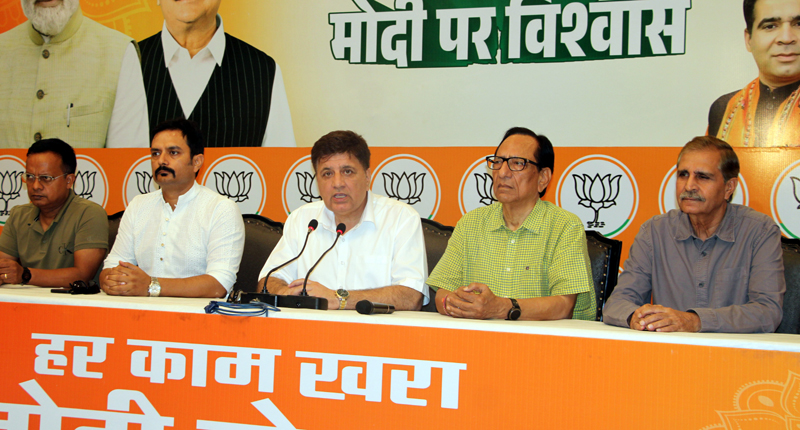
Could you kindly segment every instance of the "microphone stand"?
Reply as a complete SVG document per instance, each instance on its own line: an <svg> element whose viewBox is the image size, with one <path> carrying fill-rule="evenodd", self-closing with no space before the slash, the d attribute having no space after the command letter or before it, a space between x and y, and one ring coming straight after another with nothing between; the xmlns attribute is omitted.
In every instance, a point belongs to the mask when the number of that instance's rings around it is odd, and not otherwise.
<svg viewBox="0 0 800 430"><path fill-rule="evenodd" d="M267 292L267 283L269 278L274 272L298 259L304 251L307 245L310 235L316 228L318 224L317 220L313 219L309 224L307 234L303 246L297 256L286 262L270 270L264 279L264 284L260 293L256 292L251 293L245 292L240 293L238 297L236 303L251 303L256 302L267 303L277 307L289 307L327 310L327 299L320 299L325 303L317 303L310 300L301 301L297 300L297 296L285 295L274 295Z"/></svg>

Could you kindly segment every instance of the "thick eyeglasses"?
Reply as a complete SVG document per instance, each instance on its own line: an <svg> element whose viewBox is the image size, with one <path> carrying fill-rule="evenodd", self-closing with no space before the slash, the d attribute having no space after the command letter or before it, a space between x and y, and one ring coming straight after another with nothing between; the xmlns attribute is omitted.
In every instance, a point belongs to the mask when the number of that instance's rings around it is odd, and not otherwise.
<svg viewBox="0 0 800 430"><path fill-rule="evenodd" d="M541 168L540 164L528 159L520 157L508 157L508 158L496 156L487 156L486 159L488 167L493 170L500 170L504 162L507 162L510 171L521 171L525 169L528 164L534 165L538 168Z"/></svg>
<svg viewBox="0 0 800 430"><path fill-rule="evenodd" d="M63 174L55 177L47 175L37 175L26 173L24 176L26 182L32 184L38 179L39 182L46 185L51 183L57 179L64 176L68 174Z"/></svg>

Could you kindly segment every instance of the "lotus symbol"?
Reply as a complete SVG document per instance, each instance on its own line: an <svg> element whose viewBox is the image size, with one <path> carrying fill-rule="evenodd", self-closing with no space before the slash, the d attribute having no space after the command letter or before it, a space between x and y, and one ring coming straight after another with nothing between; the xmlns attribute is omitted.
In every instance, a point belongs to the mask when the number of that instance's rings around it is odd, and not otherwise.
<svg viewBox="0 0 800 430"><path fill-rule="evenodd" d="M798 203L797 209L800 209L800 178L794 177L789 177L792 181L793 185L793 190L794 196L796 200L799 204Z"/></svg>
<svg viewBox="0 0 800 430"><path fill-rule="evenodd" d="M214 172L216 188L219 194L226 196L230 199L237 203L243 202L249 198L248 195L252 186L252 178L253 172L234 172L230 173L226 172Z"/></svg>
<svg viewBox="0 0 800 430"><path fill-rule="evenodd" d="M93 197L93 193L95 186L95 182L96 172L89 172L87 171L81 172L80 171L75 174L76 177L73 190L80 197L86 199L90 199Z"/></svg>
<svg viewBox="0 0 800 430"><path fill-rule="evenodd" d="M622 175L617 175L612 178L609 173L601 178L597 173L594 177L584 174L582 175L573 175L576 193L579 198L579 204L594 211L594 219L586 224L588 228L596 228L605 226L605 222L598 222L599 213L601 209L608 208L616 205L615 199L619 196L619 182Z"/></svg>
<svg viewBox="0 0 800 430"><path fill-rule="evenodd" d="M403 174L398 176L394 171L390 173L382 173L384 180L384 186L387 196L406 203L410 205L413 205L421 201L420 197L424 189L424 179L427 173L414 173L408 174L404 172Z"/></svg>
<svg viewBox="0 0 800 430"><path fill-rule="evenodd" d="M298 191L300 192L302 201L309 203L316 200L321 200L321 196L313 194L316 187L315 179L317 177L308 172L295 172L297 180Z"/></svg>
<svg viewBox="0 0 800 430"><path fill-rule="evenodd" d="M491 175L487 173L480 174L475 172L476 184L477 192L480 198L480 203L486 206L488 206L497 201L493 193L493 179Z"/></svg>
<svg viewBox="0 0 800 430"><path fill-rule="evenodd" d="M4 201L4 206L0 212L0 216L6 216L9 214L8 207L10 201L20 197L20 191L23 183L22 178L23 172L19 171L13 172L4 172L0 173L0 200Z"/></svg>
<svg viewBox="0 0 800 430"><path fill-rule="evenodd" d="M151 192L152 184L152 175L148 172L135 172L136 176L136 180L137 188L140 194L146 194Z"/></svg>

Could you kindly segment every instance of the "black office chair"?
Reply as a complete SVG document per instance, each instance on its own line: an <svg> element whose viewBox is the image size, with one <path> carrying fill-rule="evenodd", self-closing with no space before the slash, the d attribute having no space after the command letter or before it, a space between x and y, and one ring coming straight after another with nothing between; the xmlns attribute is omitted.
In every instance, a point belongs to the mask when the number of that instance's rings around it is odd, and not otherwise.
<svg viewBox="0 0 800 430"><path fill-rule="evenodd" d="M784 273L786 284L786 292L784 296L783 307L783 316L781 324L777 328L776 333L800 334L800 239L789 239L781 237L783 253L784 267Z"/></svg>
<svg viewBox="0 0 800 430"><path fill-rule="evenodd" d="M245 229L245 241L242 259L237 276L237 280L232 289L246 292L257 292L258 275L263 267L268 257L282 236L283 224L259 215L251 214L244 214L243 218Z"/></svg>
<svg viewBox="0 0 800 430"><path fill-rule="evenodd" d="M617 282L623 242L608 238L596 231L586 231L587 245L595 290L597 309L596 321L602 321L602 312L603 306L611 294Z"/></svg>
<svg viewBox="0 0 800 430"><path fill-rule="evenodd" d="M116 213L108 216L108 248L106 253L106 257L110 253L116 238L124 211L120 211ZM100 266L95 274L94 281L99 284L99 277L100 273L103 269L103 263L101 262Z"/></svg>
<svg viewBox="0 0 800 430"><path fill-rule="evenodd" d="M441 223L425 218L421 218L423 234L426 248L428 271L428 276L432 271L446 250L449 239L454 230L454 227L442 225ZM430 300L428 305L423 306L422 311L436 312L436 308L434 300L435 296L435 291L429 288Z"/></svg>
<svg viewBox="0 0 800 430"><path fill-rule="evenodd" d="M124 210L108 216L109 229L108 234L108 252L110 252L112 248L116 238L124 211Z"/></svg>

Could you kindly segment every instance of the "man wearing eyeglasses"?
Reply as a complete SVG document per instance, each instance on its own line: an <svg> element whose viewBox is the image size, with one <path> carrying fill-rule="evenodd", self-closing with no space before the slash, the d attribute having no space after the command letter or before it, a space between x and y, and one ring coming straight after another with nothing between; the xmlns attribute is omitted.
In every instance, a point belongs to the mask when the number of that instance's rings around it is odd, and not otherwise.
<svg viewBox="0 0 800 430"><path fill-rule="evenodd" d="M89 281L94 278L107 249L108 239L108 222L105 210L97 204L79 197L72 190L77 165L75 153L71 146L58 139L45 139L34 143L28 150L24 176L30 203L13 207L0 236L0 283L15 284L27 284L45 287L66 287L77 280Z"/></svg>
<svg viewBox="0 0 800 430"><path fill-rule="evenodd" d="M547 138L526 128L516 127L507 131L494 156L487 157L487 166L492 170L493 190L498 202L469 212L458 223L443 256L426 283L436 290L436 305L439 312L456 318L549 320L569 318L594 320L596 314L594 292L583 224L577 216L541 199L551 179L554 163L553 146Z"/></svg>

